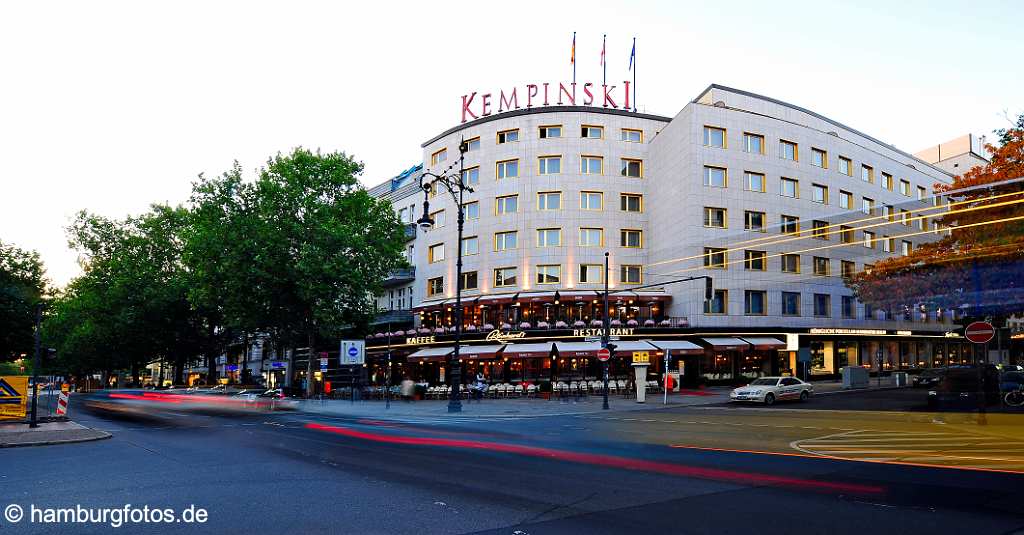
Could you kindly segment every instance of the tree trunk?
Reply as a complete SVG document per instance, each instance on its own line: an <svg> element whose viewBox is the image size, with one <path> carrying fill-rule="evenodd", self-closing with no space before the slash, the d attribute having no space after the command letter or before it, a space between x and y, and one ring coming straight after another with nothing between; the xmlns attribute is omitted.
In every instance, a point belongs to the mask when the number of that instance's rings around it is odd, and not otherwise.
<svg viewBox="0 0 1024 535"><path fill-rule="evenodd" d="M206 380L206 385L213 385L217 384L217 378L216 361L218 354L218 349L219 345L216 341L216 337L215 328L211 321L207 328L207 338L206 342L207 346L205 354L205 361L207 369Z"/></svg>
<svg viewBox="0 0 1024 535"><path fill-rule="evenodd" d="M313 362L315 352L315 332L311 321L307 320L306 325L308 349L306 384L306 398L312 398L314 391Z"/></svg>
<svg viewBox="0 0 1024 535"><path fill-rule="evenodd" d="M136 359L131 359L131 367L132 387L137 388L141 386L140 381L140 362Z"/></svg>
<svg viewBox="0 0 1024 535"><path fill-rule="evenodd" d="M180 355L176 355L174 358L174 368L173 383L175 386L184 384L183 375L184 361L185 361L184 357Z"/></svg>

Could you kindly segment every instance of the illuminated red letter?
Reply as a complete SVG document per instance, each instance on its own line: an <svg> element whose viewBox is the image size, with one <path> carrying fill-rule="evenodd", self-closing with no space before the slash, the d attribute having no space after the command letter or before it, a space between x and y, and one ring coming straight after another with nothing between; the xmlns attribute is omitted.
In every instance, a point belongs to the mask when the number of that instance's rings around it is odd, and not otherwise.
<svg viewBox="0 0 1024 535"><path fill-rule="evenodd" d="M544 104L545 106L549 105L548 96L548 89L549 83L545 82L544 84L543 82L544 90Z"/></svg>
<svg viewBox="0 0 1024 535"><path fill-rule="evenodd" d="M513 109L513 104L515 109L519 109L517 97L517 92L515 87L513 89L508 100L506 100L503 90L500 93L499 108L498 112L507 111Z"/></svg>
<svg viewBox="0 0 1024 535"><path fill-rule="evenodd" d="M630 82L628 81L624 81L625 87L625 101L624 108L628 110L630 107Z"/></svg>
<svg viewBox="0 0 1024 535"><path fill-rule="evenodd" d="M538 95L538 86L534 84L528 84L527 87L528 94L527 101L527 108L532 107L532 98Z"/></svg>
<svg viewBox="0 0 1024 535"><path fill-rule="evenodd" d="M560 83L560 88L557 105L562 105L563 103L562 98L563 94L568 100L571 105L575 105L576 88L576 84L574 81L571 85L572 90L571 95L564 85Z"/></svg>
<svg viewBox="0 0 1024 535"><path fill-rule="evenodd" d="M481 95L482 101L482 111L481 116L488 116L491 114L490 107L490 98L492 94L489 93Z"/></svg>
<svg viewBox="0 0 1024 535"><path fill-rule="evenodd" d="M468 101L467 99L467 95L462 95L462 121L463 123L467 121L467 114L474 119L478 118L469 108L470 105L475 97L477 93L475 92L468 96Z"/></svg>
<svg viewBox="0 0 1024 535"><path fill-rule="evenodd" d="M618 108L617 104L614 101L611 96L608 85L602 85L603 89L604 99L603 107L608 107L609 102L613 108ZM615 91L614 90L616 86L611 86L611 91Z"/></svg>
<svg viewBox="0 0 1024 535"><path fill-rule="evenodd" d="M588 106L592 104L593 100L593 95L589 89L593 84L589 82L584 84L584 92L586 97L583 104Z"/></svg>

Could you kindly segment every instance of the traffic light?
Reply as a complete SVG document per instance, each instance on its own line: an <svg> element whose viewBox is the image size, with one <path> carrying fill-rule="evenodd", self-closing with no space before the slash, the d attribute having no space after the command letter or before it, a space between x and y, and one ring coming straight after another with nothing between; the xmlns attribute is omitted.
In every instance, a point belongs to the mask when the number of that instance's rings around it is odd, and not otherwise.
<svg viewBox="0 0 1024 535"><path fill-rule="evenodd" d="M705 277L705 300L710 302L713 298L713 282L711 277Z"/></svg>
<svg viewBox="0 0 1024 535"><path fill-rule="evenodd" d="M613 357L615 352L617 345L613 343L608 343L606 347Z"/></svg>

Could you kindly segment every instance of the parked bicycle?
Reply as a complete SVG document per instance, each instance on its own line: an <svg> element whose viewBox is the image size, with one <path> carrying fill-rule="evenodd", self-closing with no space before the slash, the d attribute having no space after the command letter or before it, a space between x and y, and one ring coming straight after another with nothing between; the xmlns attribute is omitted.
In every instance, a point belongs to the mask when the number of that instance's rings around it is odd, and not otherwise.
<svg viewBox="0 0 1024 535"><path fill-rule="evenodd" d="M1016 390L1012 390L1006 393L1004 397L1004 401L1007 405L1017 407L1024 406L1024 385L1020 385Z"/></svg>

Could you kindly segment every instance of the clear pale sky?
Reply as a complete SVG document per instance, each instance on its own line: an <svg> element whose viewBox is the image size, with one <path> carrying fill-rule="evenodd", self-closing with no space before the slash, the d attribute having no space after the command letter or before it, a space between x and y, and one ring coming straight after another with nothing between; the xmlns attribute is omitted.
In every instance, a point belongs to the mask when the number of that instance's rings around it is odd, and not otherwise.
<svg viewBox="0 0 1024 535"><path fill-rule="evenodd" d="M671 116L713 81L804 106L910 152L968 133L986 134L1007 124L1002 114L1024 110L1024 41L1019 24L1024 18L1024 4L1015 1L941 2L682 2L476 2L8 2L0 7L0 240L40 251L54 283L63 284L79 272L75 253L67 248L64 228L80 208L117 218L143 211L152 202L184 203L197 174L219 175L236 160L252 171L273 154L296 146L347 151L365 163L364 184L372 186L422 160L420 143L458 123L461 94L571 79L569 56L572 32L577 31L578 80L600 81L601 34L608 33L609 80L625 80L632 37L637 37L638 97L641 110Z"/></svg>

